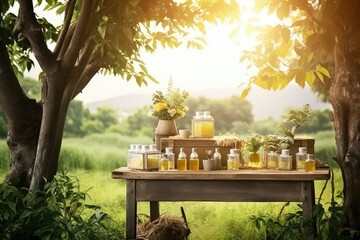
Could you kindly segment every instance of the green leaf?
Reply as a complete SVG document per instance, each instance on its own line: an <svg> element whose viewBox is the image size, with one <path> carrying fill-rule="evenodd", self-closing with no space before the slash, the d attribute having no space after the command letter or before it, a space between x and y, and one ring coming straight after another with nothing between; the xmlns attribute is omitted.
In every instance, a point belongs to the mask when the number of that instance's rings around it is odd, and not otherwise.
<svg viewBox="0 0 360 240"><path fill-rule="evenodd" d="M305 79L306 77L306 82L310 85L308 86L312 86L312 85L316 77L313 71L307 71L306 74Z"/></svg>
<svg viewBox="0 0 360 240"><path fill-rule="evenodd" d="M206 34L206 31L205 26L202 21L199 21L197 25L200 31L204 34Z"/></svg>
<svg viewBox="0 0 360 240"><path fill-rule="evenodd" d="M317 76L320 80L322 82L324 82L324 80L323 76L320 72L316 71L315 72Z"/></svg>
<svg viewBox="0 0 360 240"><path fill-rule="evenodd" d="M305 72L301 71L298 71L296 74L295 79L296 83L301 87L304 88L305 86Z"/></svg>
<svg viewBox="0 0 360 240"><path fill-rule="evenodd" d="M331 78L329 71L325 68L319 65L316 66L316 71L317 71L326 76L329 78Z"/></svg>
<svg viewBox="0 0 360 240"><path fill-rule="evenodd" d="M248 87L243 90L241 94L240 99L243 100L247 97L250 92L251 88L250 84Z"/></svg>

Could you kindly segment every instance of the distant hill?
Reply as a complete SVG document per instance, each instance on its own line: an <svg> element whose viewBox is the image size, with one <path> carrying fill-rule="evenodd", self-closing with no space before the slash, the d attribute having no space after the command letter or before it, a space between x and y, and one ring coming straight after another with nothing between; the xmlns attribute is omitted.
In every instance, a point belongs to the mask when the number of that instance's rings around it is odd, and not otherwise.
<svg viewBox="0 0 360 240"><path fill-rule="evenodd" d="M319 102L315 94L313 94L309 88L302 89L295 85L289 85L285 90L275 92L273 91L268 91L255 87L253 89L250 93L247 99L253 106L253 114L256 120L265 119L271 117L278 120L286 108L300 107L307 103L310 104L313 109L325 109L331 107L329 103L325 103ZM86 104L90 111L95 111L99 107L107 105L115 107L119 112L119 116L125 116L131 113L135 108L139 108L151 104L151 94L134 94L130 95L123 95L113 98L111 98ZM202 96L207 98L220 99L224 99L236 95L240 95L240 89L233 88L235 89L227 89L207 90L194 92L190 92L190 96L195 98Z"/></svg>

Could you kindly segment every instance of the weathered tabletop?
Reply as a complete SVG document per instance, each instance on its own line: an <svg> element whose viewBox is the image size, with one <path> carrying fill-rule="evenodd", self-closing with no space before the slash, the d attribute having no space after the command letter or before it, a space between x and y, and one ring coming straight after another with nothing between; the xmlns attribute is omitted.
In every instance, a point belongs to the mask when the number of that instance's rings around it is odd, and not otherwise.
<svg viewBox="0 0 360 240"><path fill-rule="evenodd" d="M136 239L136 227L137 201L150 201L150 216L152 221L159 216L159 201L208 201L231 202L303 202L303 216L311 216L313 207L315 203L314 180L327 180L330 176L330 172L328 168L317 169L314 173L308 173L298 170L285 171L265 169L241 169L237 171L228 171L224 170L218 171L168 171L164 172L156 171L134 171L124 167L112 171L112 179L122 179L126 180L126 189L127 193L126 202L127 206L126 211L126 233L127 239Z"/></svg>

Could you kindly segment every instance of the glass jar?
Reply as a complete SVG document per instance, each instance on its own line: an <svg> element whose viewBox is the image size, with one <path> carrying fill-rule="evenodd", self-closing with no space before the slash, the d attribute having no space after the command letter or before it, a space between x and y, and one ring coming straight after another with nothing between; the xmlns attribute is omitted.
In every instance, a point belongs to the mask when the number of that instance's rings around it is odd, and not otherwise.
<svg viewBox="0 0 360 240"><path fill-rule="evenodd" d="M237 170L237 156L234 152L230 150L230 153L226 156L228 156L227 163L227 170Z"/></svg>
<svg viewBox="0 0 360 240"><path fill-rule="evenodd" d="M287 149L283 149L281 154L279 157L278 165L279 163L278 169L281 170L291 170L292 168L292 157L293 156L289 155L289 150Z"/></svg>
<svg viewBox="0 0 360 240"><path fill-rule="evenodd" d="M315 163L314 156L313 154L309 154L308 153L307 158L304 164L305 171L311 173L315 172Z"/></svg>
<svg viewBox="0 0 360 240"><path fill-rule="evenodd" d="M165 171L169 170L169 162L167 157L165 156L167 155L162 155L159 161L159 171Z"/></svg>
<svg viewBox="0 0 360 240"><path fill-rule="evenodd" d="M198 155L196 151L196 148L192 148L192 153L190 154L189 163L189 170L198 171L199 169L199 159Z"/></svg>
<svg viewBox="0 0 360 240"><path fill-rule="evenodd" d="M219 151L219 148L215 148L215 152L214 153L213 158L215 162L215 169L221 169L221 155Z"/></svg>
<svg viewBox="0 0 360 240"><path fill-rule="evenodd" d="M257 152L250 152L249 155L249 163L250 167L255 168L261 168L261 155Z"/></svg>
<svg viewBox="0 0 360 240"><path fill-rule="evenodd" d="M278 169L279 165L279 161L278 163L279 158L278 154L276 152L272 151L271 150L268 154L267 152L267 168L272 169Z"/></svg>
<svg viewBox="0 0 360 240"><path fill-rule="evenodd" d="M187 169L187 158L186 153L185 153L183 148L180 148L180 152L178 156L177 163L177 169L180 171L186 171Z"/></svg>
<svg viewBox="0 0 360 240"><path fill-rule="evenodd" d="M174 154L173 152L173 148L169 147L168 147L166 148L165 149L165 154L168 160L168 170L174 170L175 166L174 162L175 162Z"/></svg>
<svg viewBox="0 0 360 240"><path fill-rule="evenodd" d="M307 151L306 147L299 147L299 151L300 152L296 153L296 168L299 169L304 169L304 164L307 158Z"/></svg>
<svg viewBox="0 0 360 240"><path fill-rule="evenodd" d="M211 116L209 111L203 111L205 112L197 111L195 116L192 119L192 137L197 138L213 138L214 136L214 118Z"/></svg>

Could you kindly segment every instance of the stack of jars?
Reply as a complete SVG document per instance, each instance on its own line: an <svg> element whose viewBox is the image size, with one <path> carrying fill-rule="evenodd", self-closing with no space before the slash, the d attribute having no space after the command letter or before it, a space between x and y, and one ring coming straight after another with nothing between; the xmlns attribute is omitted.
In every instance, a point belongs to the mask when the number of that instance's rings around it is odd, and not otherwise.
<svg viewBox="0 0 360 240"><path fill-rule="evenodd" d="M128 149L127 164L128 168L132 169L143 170L158 170L160 156L161 152L156 149L154 145L132 144L131 143L129 150Z"/></svg>

